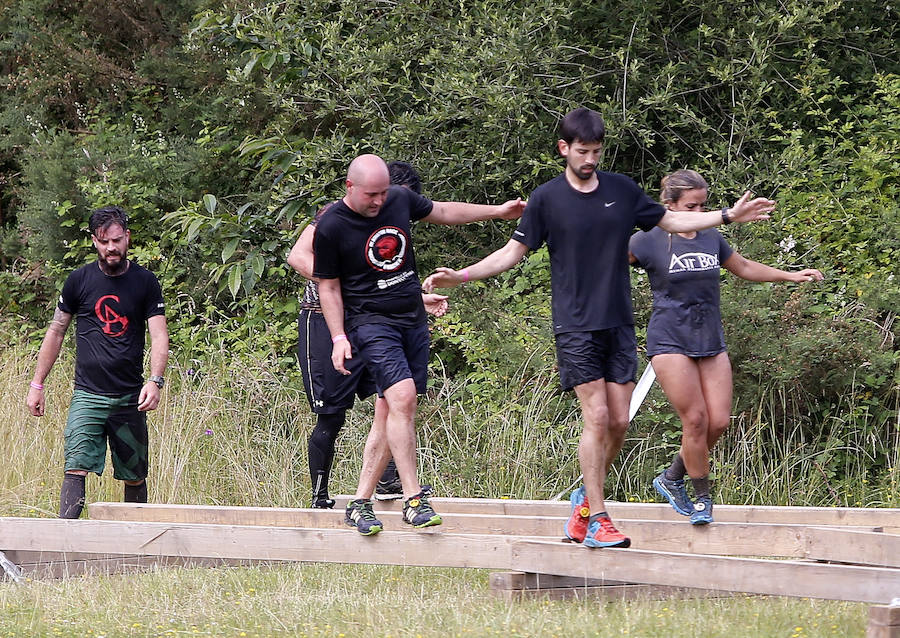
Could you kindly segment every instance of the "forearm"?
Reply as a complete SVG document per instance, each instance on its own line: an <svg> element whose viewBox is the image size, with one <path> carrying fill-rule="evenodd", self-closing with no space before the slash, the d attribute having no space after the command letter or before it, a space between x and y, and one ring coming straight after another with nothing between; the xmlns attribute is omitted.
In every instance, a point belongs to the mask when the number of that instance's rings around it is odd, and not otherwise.
<svg viewBox="0 0 900 638"><path fill-rule="evenodd" d="M516 240L511 240L504 246L473 265L463 269L468 276L468 280L478 280L485 279L506 271L518 264L527 251L527 247Z"/></svg>
<svg viewBox="0 0 900 638"><path fill-rule="evenodd" d="M315 226L309 225L301 234L297 241L291 250L286 261L297 272L307 279L313 279L314 259L313 242Z"/></svg>
<svg viewBox="0 0 900 638"><path fill-rule="evenodd" d="M672 233L683 233L701 230L717 226L722 225L723 219L721 211L696 212L677 212L667 211L657 224L661 228L666 231Z"/></svg>
<svg viewBox="0 0 900 638"><path fill-rule="evenodd" d="M150 376L164 376L167 365L169 353L169 339L167 333L160 337L151 337L150 364Z"/></svg>
<svg viewBox="0 0 900 638"><path fill-rule="evenodd" d="M496 218L499 214L499 207L494 205L488 205L457 202L434 202L435 209L430 217L433 223L445 225L459 225Z"/></svg>
<svg viewBox="0 0 900 638"><path fill-rule="evenodd" d="M766 282L793 281L792 274L789 272L747 259L739 276L747 281Z"/></svg>
<svg viewBox="0 0 900 638"><path fill-rule="evenodd" d="M323 315L332 337L343 334L345 334L344 321L344 307L339 285L335 285L336 280L322 280L319 289L319 297Z"/></svg>
<svg viewBox="0 0 900 638"><path fill-rule="evenodd" d="M40 347L34 374L32 381L37 384L42 384L49 374L59 355L65 335L64 331L61 332L51 326L48 330Z"/></svg>

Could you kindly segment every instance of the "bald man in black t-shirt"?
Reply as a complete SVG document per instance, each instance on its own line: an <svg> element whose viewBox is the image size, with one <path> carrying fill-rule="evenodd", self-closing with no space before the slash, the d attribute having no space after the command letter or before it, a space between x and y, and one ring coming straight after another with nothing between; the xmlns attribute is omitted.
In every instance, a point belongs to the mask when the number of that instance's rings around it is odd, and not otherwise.
<svg viewBox="0 0 900 638"><path fill-rule="evenodd" d="M43 416L45 408L44 382L59 355L64 337L73 316L77 317L75 387L64 433L65 465L59 516L63 518L77 518L81 515L85 499L85 478L90 471L102 476L105 465L107 442L111 453L115 478L124 482L124 501L129 502L147 502L148 443L146 413L158 407L168 355L168 335L160 286L155 275L126 258L131 236L127 226L127 215L121 208L114 206L96 210L90 215L89 228L99 259L76 270L66 280L52 320L40 348L37 365L25 403L33 416ZM150 375L145 383L142 374L146 328L151 336Z"/></svg>
<svg viewBox="0 0 900 638"><path fill-rule="evenodd" d="M418 220L447 225L499 218L510 219L519 217L525 204L517 198L498 206L432 201L405 188L390 185L388 168L382 159L374 155L362 155L353 160L348 169L345 195L318 223L314 238L314 275L319 281L320 304L333 342L332 361L337 371L347 374L346 362L354 357L362 358L388 408L383 427L376 420L367 439L357 493L347 508L345 521L366 536L381 531L382 525L372 511L371 496L390 455L394 457L404 493L403 520L418 528L442 523L428 502L428 492L417 482L414 425L417 396L426 390L429 338L410 230L412 223Z"/></svg>
<svg viewBox="0 0 900 638"><path fill-rule="evenodd" d="M583 107L571 111L562 120L557 148L567 164L564 173L537 188L530 197L521 221L511 240L502 248L477 263L459 271L441 267L423 283L426 291L489 277L516 266L527 253L546 243L550 254L553 320L561 382L565 389L574 389L581 403L584 425L578 451L585 484L571 496L572 513L565 527L566 536L589 547L628 547L631 541L614 527L604 505L605 479L610 466L622 446L629 421L628 410L637 370L636 344L631 305L627 242L635 227L647 230L657 225L671 232L685 232L737 221L765 219L775 202L761 198L751 201L747 192L730 211L673 214L647 196L632 180L622 175L597 170L606 129L600 114Z"/></svg>

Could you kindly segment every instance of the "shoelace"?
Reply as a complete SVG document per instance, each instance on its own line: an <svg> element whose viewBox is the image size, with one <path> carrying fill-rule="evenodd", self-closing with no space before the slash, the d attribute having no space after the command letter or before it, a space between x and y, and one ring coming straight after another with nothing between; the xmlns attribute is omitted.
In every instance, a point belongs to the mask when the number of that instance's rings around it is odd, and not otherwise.
<svg viewBox="0 0 900 638"><path fill-rule="evenodd" d="M619 535L620 533L613 525L611 520L606 518L599 518L598 521L601 527L605 532L610 534Z"/></svg>

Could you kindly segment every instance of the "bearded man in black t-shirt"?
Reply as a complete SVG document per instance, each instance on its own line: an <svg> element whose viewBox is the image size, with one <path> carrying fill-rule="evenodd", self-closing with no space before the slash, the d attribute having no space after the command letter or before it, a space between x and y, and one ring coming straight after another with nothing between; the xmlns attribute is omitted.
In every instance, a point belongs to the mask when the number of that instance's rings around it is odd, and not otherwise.
<svg viewBox="0 0 900 638"><path fill-rule="evenodd" d="M494 218L517 219L525 205L520 199L493 206L448 202L434 202L406 188L391 185L388 168L382 159L374 155L362 155L351 161L346 180L346 194L318 222L314 238L314 275L319 281L320 304L333 342L332 363L338 372L349 374L346 363L356 357L361 358L375 381L378 394L386 399L387 415L382 427L376 418L367 440L357 493L347 507L345 521L366 536L381 531L382 525L372 511L371 495L389 457L393 455L405 497L403 520L418 528L442 523L428 502L428 491L417 482L415 450L416 444L414 424L417 394L425 393L430 340L411 240L411 224L418 220L441 224L460 224Z"/></svg>
<svg viewBox="0 0 900 638"><path fill-rule="evenodd" d="M572 511L564 529L568 538L591 547L628 547L631 541L614 527L604 505L605 478L624 441L628 422L628 410L637 370L636 343L631 304L628 264L628 241L635 227L647 230L657 225L670 232L688 232L727 223L766 219L775 202L760 197L751 201L748 191L733 208L715 212L671 213L647 196L631 179L622 175L597 170L605 135L605 124L599 113L583 107L570 111L562 120L557 148L566 161L565 172L534 190L516 232L505 246L475 264L458 271L441 267L423 283L425 291L455 286L470 280L484 279L512 268L529 252L547 243L550 257L553 320L561 382L565 390L574 389L581 403L584 427L577 450L585 483L571 495Z"/></svg>
<svg viewBox="0 0 900 638"><path fill-rule="evenodd" d="M37 365L26 400L30 414L43 417L45 406L44 382L59 355L65 334L73 316L77 316L75 388L64 433L65 471L61 492L60 518L77 518L82 514L85 498L85 479L89 471L101 476L105 466L107 440L111 454L115 478L124 482L124 501L129 502L147 502L148 443L146 413L158 406L168 354L168 335L160 286L156 276L127 258L130 237L126 213L118 206L94 210L88 224L99 259L76 270L66 279L53 318L40 348ZM146 328L151 336L150 375L145 384L142 373Z"/></svg>

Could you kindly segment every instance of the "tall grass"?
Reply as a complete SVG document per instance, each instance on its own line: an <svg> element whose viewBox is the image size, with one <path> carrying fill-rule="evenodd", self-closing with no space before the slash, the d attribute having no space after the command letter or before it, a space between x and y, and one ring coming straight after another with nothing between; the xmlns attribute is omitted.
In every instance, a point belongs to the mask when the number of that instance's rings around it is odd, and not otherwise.
<svg viewBox="0 0 900 638"><path fill-rule="evenodd" d="M246 354L236 355L222 348L200 360L172 359L160 408L149 415L151 451L150 499L156 502L275 506L303 506L310 495L305 442L314 423L297 372L279 367L274 357L256 359ZM476 393L437 370L427 397L421 400L418 419L420 476L441 495L546 499L570 486L579 473L575 446L580 432L580 412L572 394L562 393L551 370L516 374L503 386ZM739 404L734 422L713 453L717 501L732 503L871 506L900 506L900 431L896 424L878 432L855 393L819 424L786 422L783 393L773 391L747 410ZM9 515L53 515L62 473L62 433L70 397L73 368L72 355L66 348L46 383L48 403L44 418L30 417L23 403L36 358L36 349L11 343L0 351L0 440L8 463L0 477L0 512ZM621 500L654 500L650 480L679 448L680 426L658 388L654 388L635 420L609 481L609 497ZM332 493L353 492L361 463L361 453L373 410L371 402L357 402L339 439L332 481ZM102 478L89 477L88 500L121 500L121 487L108 470Z"/></svg>

